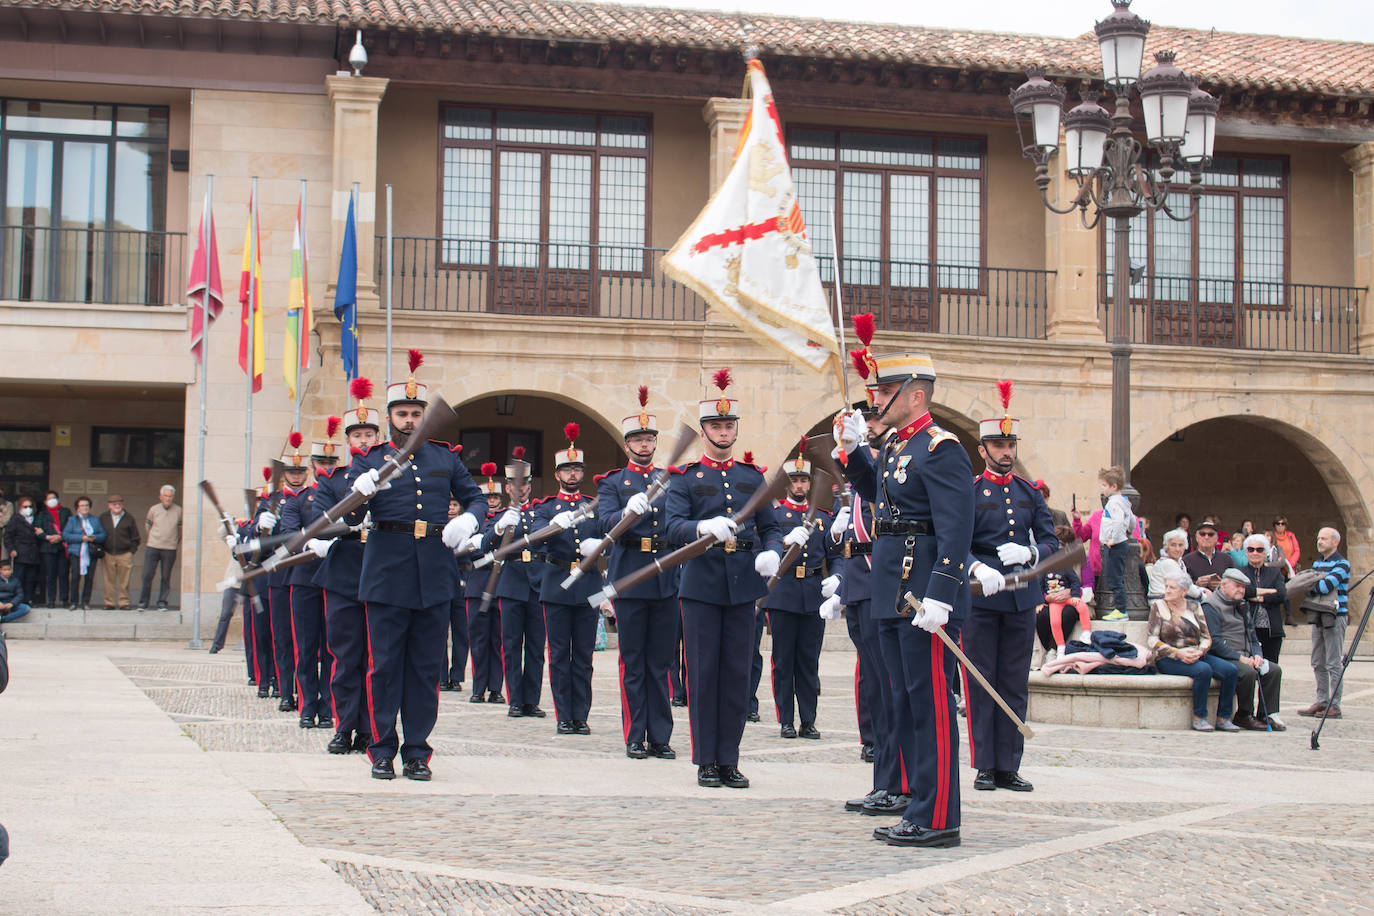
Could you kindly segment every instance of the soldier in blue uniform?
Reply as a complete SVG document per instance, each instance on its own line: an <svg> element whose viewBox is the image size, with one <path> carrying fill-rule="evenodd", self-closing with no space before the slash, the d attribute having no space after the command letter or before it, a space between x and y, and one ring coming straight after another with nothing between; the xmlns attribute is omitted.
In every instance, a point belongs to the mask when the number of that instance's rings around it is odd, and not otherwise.
<svg viewBox="0 0 1374 916"><path fill-rule="evenodd" d="M955 435L935 426L929 412L936 374L928 354L902 353L875 358L864 350L873 375L870 382L879 420L895 428L875 460L861 445L868 439L864 419L856 412L845 412L836 435L848 455L846 473L859 495L875 504L870 611L879 622L881 638L896 645L890 675L905 686L911 718L908 737L898 736L912 751L907 771L913 794L899 824L874 830L874 837L891 845L939 847L958 846L960 823L957 734L951 688L954 660L934 630L956 630L968 613L967 558L972 526L971 466ZM903 598L910 592L923 607L915 616Z"/></svg>
<svg viewBox="0 0 1374 916"><path fill-rule="evenodd" d="M324 634L325 624L323 590L312 581L320 563L312 561L292 567L288 572L294 663L296 674L296 693L299 704L299 724L301 728L333 728L332 707L329 690L329 669ZM319 507L318 483L332 475L338 462L337 444L332 441L342 418L329 417L326 441L313 443L309 460L316 482L283 502L278 530L283 533L302 530L318 519L324 510Z"/></svg>
<svg viewBox="0 0 1374 916"><path fill-rule="evenodd" d="M528 549L507 557L503 564L495 594L501 631L502 663L509 717L546 717L539 704L542 691L545 645L545 624L539 597L546 569L543 555ZM490 551L499 546L505 532L511 529L513 538L524 537L541 527L531 500L531 464L523 459L524 449L517 446L505 467L508 507L484 533L483 550Z"/></svg>
<svg viewBox="0 0 1374 916"><path fill-rule="evenodd" d="M443 692L461 692L469 653L469 628L464 585L464 575L461 562L455 566L456 583L454 596L449 605L448 666L446 676L441 679L438 689ZM465 510L456 499L450 499L448 512L450 520Z"/></svg>
<svg viewBox="0 0 1374 916"><path fill-rule="evenodd" d="M499 611L494 604L482 613L481 598L491 570L474 568L473 563L481 554L483 540L502 511L502 484L495 477L498 467L493 461L481 465L480 471L487 479L478 485L487 503L487 513L480 530L468 540L466 555L459 556L459 568L468 627L468 646L472 661L472 691L469 703L505 704L505 699L502 694L501 635Z"/></svg>
<svg viewBox="0 0 1374 916"><path fill-rule="evenodd" d="M766 481L759 468L734 461L731 453L738 434L737 402L724 395L730 380L728 369L715 373L721 397L699 402L699 417L704 455L673 476L666 503L668 537L674 548L709 534L719 543L682 566L679 590L686 659L684 671L694 763L698 766L699 786L746 788L750 783L738 768L738 754L747 712L751 646L754 634L754 603L765 593L764 581L778 570L783 540L771 506L766 502L742 525L731 518Z"/></svg>
<svg viewBox="0 0 1374 916"><path fill-rule="evenodd" d="M327 747L328 753L339 754L366 750L372 739L364 709L364 678L367 665L366 612L359 595L359 574L362 567L364 530L358 529L332 539L312 539L305 545L322 559L310 581L323 590L326 644L331 661L329 694L335 732ZM335 469L317 482L315 505L318 512L327 511L347 494L364 465L355 458L375 445L379 436L380 412L365 405L372 392L372 383L364 377L350 382L350 393L358 404L344 413L341 420L350 457L349 466Z"/></svg>
<svg viewBox="0 0 1374 916"><path fill-rule="evenodd" d="M617 596L614 602L619 659L623 730L627 757L674 759L677 753L669 746L674 724L671 711L669 667L677 651L680 616L677 604L677 576L676 569L653 577ZM621 421L627 465L596 476L598 511L601 534L606 535L628 511L640 517L608 551L608 576L614 582L653 562L666 548L666 530L663 501L650 505L646 492L656 475L669 471L656 469L653 461L657 443L657 417L647 412L647 388L640 386L640 412Z"/></svg>
<svg viewBox="0 0 1374 916"><path fill-rule="evenodd" d="M250 675L258 685L257 697L267 698L276 692L272 648L268 579L264 578L253 584L257 594L257 601L244 601L244 628L246 645L251 645L252 661ZM247 530L240 539L245 543L249 542L257 532L257 520L269 496L268 486L264 484L258 495L257 509L248 521ZM271 468L263 468L264 480L270 480ZM256 560L264 559L259 555Z"/></svg>
<svg viewBox="0 0 1374 916"><path fill-rule="evenodd" d="M594 515L578 520L575 513L587 507L594 513L595 500L580 491L585 472L585 453L576 447L579 425L571 422L563 428L570 442L567 449L556 451L554 475L559 484L559 493L539 501L533 512L538 528L552 524L561 530L538 547L547 565L538 595L544 616L547 642L550 690L554 705L557 735L590 734L587 718L590 712L594 648L599 610L589 605L587 598L602 588L601 573L594 568L564 590L562 583L583 557L600 545L600 528Z"/></svg>
<svg viewBox="0 0 1374 916"><path fill-rule="evenodd" d="M412 349L408 381L387 386L388 420L393 438L357 456L360 471L351 488L368 497L372 526L364 546L359 595L365 604L369 655L367 693L371 743L368 749L374 779L394 779L393 757L400 751L405 777L418 780L431 779L429 735L437 718L439 682L444 673L448 608L457 584L455 548L476 532L486 512L485 501L453 445L432 440L421 445L389 486L378 489L380 469L418 425L426 405L424 388L412 376L423 357ZM457 498L466 511L449 520L448 499ZM405 740L399 744L396 726L398 708Z"/></svg>
<svg viewBox="0 0 1374 916"><path fill-rule="evenodd" d="M815 726L820 685L818 666L826 624L820 616L821 582L826 575L832 552L827 545L830 514L821 508L817 511L813 530L802 526L809 509L808 500L812 484L812 465L800 455L785 462L789 483L788 495L774 507L778 525L788 531L783 545L801 544L803 550L794 563L780 570L780 580L761 602L770 619L772 640L771 678L780 737L818 739L822 736ZM800 715L800 730L795 725L795 716Z"/></svg>
<svg viewBox="0 0 1374 916"><path fill-rule="evenodd" d="M296 676L291 614L290 585L291 568L271 571L266 577L271 633L273 670L280 698L277 710L286 712L298 709L295 691ZM302 434L293 431L290 435L288 446L279 459L284 466L281 489L259 503L255 524L258 531L265 534L277 530L283 506L305 488L309 473L307 456L301 454Z"/></svg>
<svg viewBox="0 0 1374 916"><path fill-rule="evenodd" d="M1019 420L1006 416L981 421L979 453L986 465L981 475L973 478L974 522L972 545L968 560L972 574L981 582L983 594L972 598L972 611L961 632L961 646L968 658L1023 720L1027 711L1029 670L1035 635L1035 611L1044 599L1038 580L1004 592L1004 575L1027 567L1060 548L1049 508L1034 483L1013 473L1017 450ZM977 771L974 789L1031 792L1034 786L1018 774L1025 738L976 680L964 678L971 764ZM1009 407L1011 382L1000 382L1004 411Z"/></svg>

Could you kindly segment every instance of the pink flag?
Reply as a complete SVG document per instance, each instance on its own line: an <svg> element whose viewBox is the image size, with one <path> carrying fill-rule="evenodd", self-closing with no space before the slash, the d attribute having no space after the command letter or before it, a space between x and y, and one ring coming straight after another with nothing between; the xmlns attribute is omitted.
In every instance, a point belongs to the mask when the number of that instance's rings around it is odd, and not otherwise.
<svg viewBox="0 0 1374 916"><path fill-rule="evenodd" d="M198 361L202 359L204 338L214 320L218 317L224 306L219 262L213 217L212 212L209 217L209 228L208 237L205 228L205 216L202 217L198 240L188 282L187 296L192 308L191 351Z"/></svg>

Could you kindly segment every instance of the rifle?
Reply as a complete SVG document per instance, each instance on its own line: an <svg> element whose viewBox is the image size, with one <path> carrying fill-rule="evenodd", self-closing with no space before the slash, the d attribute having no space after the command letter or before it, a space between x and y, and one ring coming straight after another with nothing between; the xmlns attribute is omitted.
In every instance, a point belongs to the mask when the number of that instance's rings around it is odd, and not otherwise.
<svg viewBox="0 0 1374 916"><path fill-rule="evenodd" d="M1086 556L1087 546L1081 541L1071 547L1062 548L1028 569L1005 575L1005 590L1022 588L1045 575L1066 570L1080 564ZM969 583L973 593L982 595L981 583L974 579Z"/></svg>
<svg viewBox="0 0 1374 916"><path fill-rule="evenodd" d="M246 558L263 550L272 550L294 538L296 531L277 534L272 534L253 539L235 546L233 552L236 558ZM343 522L328 527L319 534L321 538L333 538L347 533L352 528Z"/></svg>
<svg viewBox="0 0 1374 916"><path fill-rule="evenodd" d="M767 581L765 588L765 595L759 598L755 604L756 610L761 608L768 595L781 579L783 570L789 568L798 558L803 549L803 545L789 545L780 561L778 570ZM807 529L808 535L816 529L816 518L819 508L819 500L812 499L801 526ZM824 472L818 472L813 478L813 491L816 489L815 484L825 476Z"/></svg>
<svg viewBox="0 0 1374 916"><path fill-rule="evenodd" d="M492 555L492 561L501 561L511 555L554 537L565 529L551 523L538 530L508 543L503 542ZM596 501L588 498L574 511L570 526L578 524L593 517L595 513Z"/></svg>
<svg viewBox="0 0 1374 916"><path fill-rule="evenodd" d="M504 560L496 559L493 554L487 554L493 558L488 561L486 555L473 566L480 569L479 563L491 562L492 568L483 591L479 612L483 614L488 611L494 598L494 593L498 585L500 574L504 564ZM511 476L511 493L512 503L518 501L528 478L528 465L518 461L513 467L523 472ZM514 537L514 525L503 532L500 548L508 546Z"/></svg>
<svg viewBox="0 0 1374 916"><path fill-rule="evenodd" d="M588 599L591 606L597 607L604 601L610 599L662 572L666 572L704 553L718 542L712 535L703 535L693 541L662 558L655 558L652 562L608 585ZM781 465L770 479L756 491L741 511L731 516L736 523L742 523L752 516L762 504L783 486L787 476L785 468Z"/></svg>
<svg viewBox="0 0 1374 916"><path fill-rule="evenodd" d="M199 484L202 491L210 501L215 511L219 516L226 537L236 538L236 531L231 517L225 512L220 503L213 485L207 480L201 480ZM244 589L254 607L254 614L266 613L256 589L245 576L249 569L248 563L245 559L235 556L239 574L239 583Z"/></svg>
<svg viewBox="0 0 1374 916"><path fill-rule="evenodd" d="M583 575L589 571L609 545L614 543L642 517L627 511L621 517L605 538L602 539L592 553L584 557L579 564L559 586L566 590ZM685 423L680 426L680 432L666 467L659 471L654 480L644 493L651 505L660 499L667 491L670 481L669 467L676 465L699 434Z"/></svg>

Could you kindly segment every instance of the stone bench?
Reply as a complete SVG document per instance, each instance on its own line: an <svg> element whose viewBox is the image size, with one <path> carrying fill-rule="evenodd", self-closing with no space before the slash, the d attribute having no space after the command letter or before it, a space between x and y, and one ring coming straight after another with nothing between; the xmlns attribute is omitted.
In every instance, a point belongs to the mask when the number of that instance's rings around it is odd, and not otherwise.
<svg viewBox="0 0 1374 916"><path fill-rule="evenodd" d="M1038 671L1031 671L1029 681L1028 719L1042 723L1124 728L1190 729L1192 721L1192 680L1179 675L1109 675L1061 673L1047 676ZM1214 679L1209 694L1209 718L1214 720L1219 685Z"/></svg>

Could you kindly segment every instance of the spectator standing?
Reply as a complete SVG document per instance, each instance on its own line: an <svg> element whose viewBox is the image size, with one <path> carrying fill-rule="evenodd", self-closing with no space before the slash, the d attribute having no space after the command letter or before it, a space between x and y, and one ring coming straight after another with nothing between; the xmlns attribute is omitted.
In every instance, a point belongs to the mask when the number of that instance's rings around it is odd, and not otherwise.
<svg viewBox="0 0 1374 916"><path fill-rule="evenodd" d="M1320 555L1311 568L1324 574L1313 586L1312 593L1337 596L1335 614L1315 614L1311 631L1311 663L1316 681L1316 703L1299 711L1302 716L1321 716L1324 712L1327 718L1341 718L1340 701L1340 678L1344 636L1348 622L1348 592L1350 577L1350 563L1338 552L1341 536L1334 528L1323 527L1317 535L1317 548Z"/></svg>
<svg viewBox="0 0 1374 916"><path fill-rule="evenodd" d="M94 579L95 569L101 556L102 546L106 539L106 534L98 519L90 514L92 503L88 497L82 496L77 498L75 505L76 513L69 517L63 531L63 538L66 543L70 568L69 609L89 609Z"/></svg>
<svg viewBox="0 0 1374 916"><path fill-rule="evenodd" d="M1127 600L1124 574L1127 555L1136 520L1128 500L1120 491L1126 482L1123 468L1113 466L1100 471L1098 477L1101 493L1105 501L1099 537L1103 554L1103 581L1097 591L1101 595L1111 594L1111 610L1099 617L1103 620L1113 621L1126 619Z"/></svg>
<svg viewBox="0 0 1374 916"><path fill-rule="evenodd" d="M132 516L125 512L123 498L119 495L111 495L107 501L107 509L100 517L100 523L106 532L106 541L104 545L103 580L104 608L109 609L130 609L129 582L131 575L134 556L141 543L140 531Z"/></svg>
<svg viewBox="0 0 1374 916"><path fill-rule="evenodd" d="M0 623L8 623L23 617L30 612L30 607L26 602L19 579L14 575L12 562L6 558L0 558Z"/></svg>
<svg viewBox="0 0 1374 916"><path fill-rule="evenodd" d="M1271 546L1263 534L1253 534L1245 538L1244 546L1247 562L1236 567L1246 576L1248 584L1245 595L1247 600L1262 610L1255 621L1264 658L1275 664L1278 662L1284 635L1284 608L1287 597L1285 577L1280 569L1265 563Z"/></svg>
<svg viewBox="0 0 1374 916"><path fill-rule="evenodd" d="M1229 569L1222 574L1221 585L1201 603L1212 640L1209 655L1229 661L1237 670L1237 711L1233 721L1240 728L1261 731L1283 731L1287 728L1278 718L1282 672L1278 664L1261 656L1260 631L1256 625L1266 613L1246 600L1246 592L1252 585L1240 569ZM1257 680L1261 691L1261 718L1255 718L1255 689Z"/></svg>
<svg viewBox="0 0 1374 916"><path fill-rule="evenodd" d="M43 568L44 592L48 609L67 604L68 594L68 560L66 547L63 541L63 533L71 512L60 504L59 493L50 490L45 493L44 506L36 510L35 528L39 539L39 553Z"/></svg>
<svg viewBox="0 0 1374 916"><path fill-rule="evenodd" d="M1175 528L1183 531L1187 540L1187 546L1191 549L1193 533L1191 520L1191 516L1185 512L1181 512L1176 515L1175 520Z"/></svg>
<svg viewBox="0 0 1374 916"><path fill-rule="evenodd" d="M0 558L10 560L13 565L13 574L19 580L23 596L23 602L30 605L37 603L37 587L40 566L39 547L39 537L34 525L34 504L30 497L21 497L18 501L18 509L3 528L4 554Z"/></svg>
<svg viewBox="0 0 1374 916"><path fill-rule="evenodd" d="M1071 527L1075 537L1087 546L1087 557L1080 570L1081 586L1090 593L1084 597L1084 601L1091 601L1090 595L1100 576L1102 569L1102 557L1100 547L1100 530L1103 513L1101 509L1095 510L1089 517L1085 523L1082 519L1078 511L1075 507L1072 511Z"/></svg>
<svg viewBox="0 0 1374 916"><path fill-rule="evenodd" d="M9 523L15 512L15 504L8 499L2 487L0 487L0 530L3 530Z"/></svg>
<svg viewBox="0 0 1374 916"><path fill-rule="evenodd" d="M1147 646L1154 655L1155 665L1161 673L1187 676L1193 680L1193 730L1208 732L1218 730L1234 733L1241 730L1231 720L1238 674L1235 664L1209 653L1212 643L1205 616L1197 603L1187 599L1186 590L1189 580L1185 573L1171 573L1165 578L1164 597L1151 603L1148 625ZM1207 721L1209 684L1214 677L1221 682L1215 727Z"/></svg>
<svg viewBox="0 0 1374 916"><path fill-rule="evenodd" d="M1233 567L1230 556L1224 551L1217 549L1218 539L1218 531L1214 522L1205 520L1198 525L1194 535L1198 548L1182 557L1183 568L1197 585L1210 590L1214 589L1220 584L1220 575L1225 569Z"/></svg>
<svg viewBox="0 0 1374 916"><path fill-rule="evenodd" d="M1287 575L1291 576L1299 561L1301 553L1298 538L1289 528L1286 516L1278 515L1273 520L1272 543L1281 550L1288 565Z"/></svg>
<svg viewBox="0 0 1374 916"><path fill-rule="evenodd" d="M154 574L161 567L157 608L164 611L168 608L171 574L181 540L182 508L174 503L175 488L170 485L164 485L159 492L159 502L149 509L146 518L147 538L138 610L146 610L151 599L151 587Z"/></svg>

